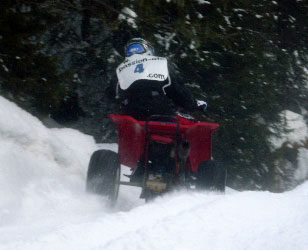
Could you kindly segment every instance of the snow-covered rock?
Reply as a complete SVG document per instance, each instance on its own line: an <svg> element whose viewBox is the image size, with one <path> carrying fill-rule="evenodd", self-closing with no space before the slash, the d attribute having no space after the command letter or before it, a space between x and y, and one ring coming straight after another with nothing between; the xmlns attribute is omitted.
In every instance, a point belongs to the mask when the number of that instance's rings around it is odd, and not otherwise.
<svg viewBox="0 0 308 250"><path fill-rule="evenodd" d="M275 149L279 148L286 142L293 144L296 143L302 145L308 138L308 129L304 119L302 115L293 112L288 110L287 110L285 111L284 111L280 114L282 122L281 126L283 127L283 131L282 132L280 128L280 135L278 136L274 136L270 139L273 144Z"/></svg>
<svg viewBox="0 0 308 250"><path fill-rule="evenodd" d="M279 157L276 161L276 176L279 183L275 185L280 186L279 190L284 190L292 188L302 182L308 179L308 164L307 155L308 151L307 147L308 137L308 128L303 116L288 110L286 110L280 114L282 122L280 124L276 125L276 129L272 128L272 131L277 133L279 130L279 134L276 136L272 136L271 141L273 145L272 152L293 152L296 156L294 160L288 159L284 154L278 153Z"/></svg>

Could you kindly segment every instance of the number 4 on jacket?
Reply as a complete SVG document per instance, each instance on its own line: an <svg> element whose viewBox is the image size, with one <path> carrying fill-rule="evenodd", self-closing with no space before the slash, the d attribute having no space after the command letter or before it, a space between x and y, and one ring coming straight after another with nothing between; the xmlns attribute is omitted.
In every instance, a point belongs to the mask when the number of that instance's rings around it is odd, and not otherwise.
<svg viewBox="0 0 308 250"><path fill-rule="evenodd" d="M135 69L134 72L135 73L142 73L144 71L143 64L138 64Z"/></svg>

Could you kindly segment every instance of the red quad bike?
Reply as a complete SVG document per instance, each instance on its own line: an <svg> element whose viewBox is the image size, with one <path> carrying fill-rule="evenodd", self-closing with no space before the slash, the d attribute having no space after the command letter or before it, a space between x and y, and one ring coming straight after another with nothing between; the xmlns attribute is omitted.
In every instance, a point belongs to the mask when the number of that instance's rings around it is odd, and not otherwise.
<svg viewBox="0 0 308 250"><path fill-rule="evenodd" d="M218 129L219 125L215 123L196 122L179 116L174 117L164 116L152 116L148 121L138 121L129 116L117 115L110 115L111 119L118 126L119 136L118 153L104 149L96 151L92 154L89 165L88 170L86 187L89 192L107 196L112 204L116 202L119 190L119 185L125 185L141 187L142 189L140 198L145 198L146 201L156 196L179 187L195 188L203 190L213 190L224 192L226 180L226 169L218 162L211 160L212 150L212 136L214 131ZM120 180L120 164L130 167L132 171L131 175L127 175L131 180L126 182Z"/></svg>

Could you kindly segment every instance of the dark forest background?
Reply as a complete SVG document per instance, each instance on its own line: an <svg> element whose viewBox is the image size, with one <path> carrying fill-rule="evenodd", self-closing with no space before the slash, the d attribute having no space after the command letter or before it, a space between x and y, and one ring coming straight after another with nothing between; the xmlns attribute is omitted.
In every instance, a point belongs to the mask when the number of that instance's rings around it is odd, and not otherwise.
<svg viewBox="0 0 308 250"><path fill-rule="evenodd" d="M214 140L214 154L216 159L222 160L228 169L228 185L238 189L251 189L281 191L291 189L302 181L293 177L297 167L299 149L308 148L308 140L297 143L285 142L279 149L273 146L270 139L285 132L283 111L289 110L302 115L307 120L307 109L308 1L302 0L260 1L244 0L190 0L141 0L137 1L119 0L45 0L2 0L0 4L0 94L13 101L49 125L70 127L94 136L97 142L116 142L116 130L108 118L109 114L117 111L117 105L105 96L104 91L114 73L117 66L123 59L123 47L128 40L134 37L142 37L150 40L159 56L164 56L174 63L179 74L186 78L187 85L194 93L197 98L206 99L209 106L206 114L192 114L203 120L220 123L220 129Z"/></svg>

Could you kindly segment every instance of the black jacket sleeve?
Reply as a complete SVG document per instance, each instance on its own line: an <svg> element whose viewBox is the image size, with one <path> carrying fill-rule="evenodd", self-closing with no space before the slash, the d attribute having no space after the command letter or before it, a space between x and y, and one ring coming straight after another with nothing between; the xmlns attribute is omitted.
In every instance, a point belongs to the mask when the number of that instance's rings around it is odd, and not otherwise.
<svg viewBox="0 0 308 250"><path fill-rule="evenodd" d="M171 84L171 85L165 88L166 95L173 101L176 106L184 108L187 111L194 111L198 109L196 101L193 95L189 89L185 87L184 82L185 84L185 81L180 75L173 65L169 63L168 66Z"/></svg>

